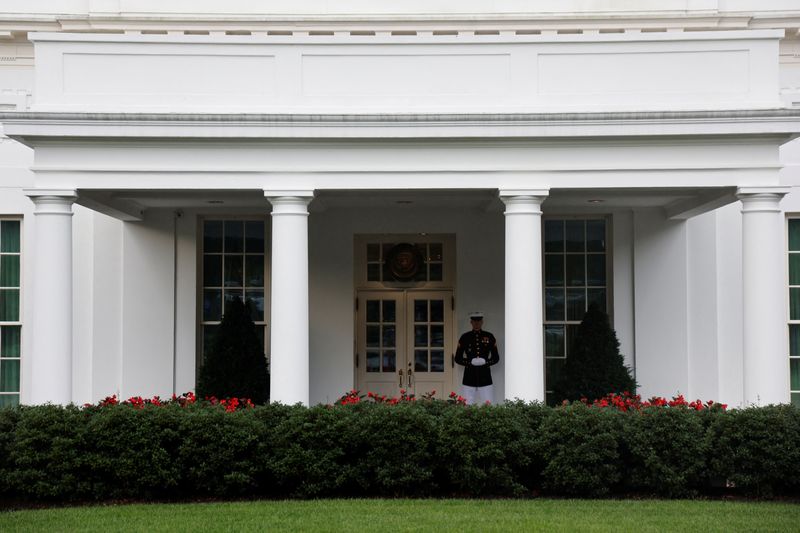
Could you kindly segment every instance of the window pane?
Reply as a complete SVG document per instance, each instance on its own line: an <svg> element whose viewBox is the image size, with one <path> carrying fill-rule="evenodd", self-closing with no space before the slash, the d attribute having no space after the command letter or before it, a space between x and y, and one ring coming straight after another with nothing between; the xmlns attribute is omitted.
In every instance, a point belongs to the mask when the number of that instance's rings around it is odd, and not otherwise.
<svg viewBox="0 0 800 533"><path fill-rule="evenodd" d="M800 251L800 219L791 219L788 221L789 233L789 251Z"/></svg>
<svg viewBox="0 0 800 533"><path fill-rule="evenodd" d="M224 291L223 299L224 303L223 316L228 311L229 306L232 302L237 301L244 302L244 295L242 289L236 290L229 290Z"/></svg>
<svg viewBox="0 0 800 533"><path fill-rule="evenodd" d="M566 248L566 252L585 252L585 220L565 220Z"/></svg>
<svg viewBox="0 0 800 533"><path fill-rule="evenodd" d="M246 302L250 304L251 318L254 322L259 322L264 321L264 305L265 301L264 290L247 290L245 293Z"/></svg>
<svg viewBox="0 0 800 533"><path fill-rule="evenodd" d="M443 265L440 263L430 263L429 266L429 281L442 281L443 277Z"/></svg>
<svg viewBox="0 0 800 533"><path fill-rule="evenodd" d="M383 312L382 321L392 323L396 321L396 302L393 300L383 300L382 303L382 308Z"/></svg>
<svg viewBox="0 0 800 533"><path fill-rule="evenodd" d="M243 287L243 256L234 256L226 255L224 258L224 287Z"/></svg>
<svg viewBox="0 0 800 533"><path fill-rule="evenodd" d="M388 350L383 352L383 372L392 372L396 371L396 352L393 350Z"/></svg>
<svg viewBox="0 0 800 533"><path fill-rule="evenodd" d="M367 372L380 372L380 357L379 352L375 351L368 351L366 355L366 368Z"/></svg>
<svg viewBox="0 0 800 533"><path fill-rule="evenodd" d="M567 289L567 321L578 321L582 320L586 309L586 298L585 289Z"/></svg>
<svg viewBox="0 0 800 533"><path fill-rule="evenodd" d="M607 312L606 297L606 289L587 289L587 308L594 304L603 312Z"/></svg>
<svg viewBox="0 0 800 533"><path fill-rule="evenodd" d="M204 253L218 253L222 252L222 241L223 225L222 221L204 221Z"/></svg>
<svg viewBox="0 0 800 533"><path fill-rule="evenodd" d="M218 290L203 290L203 321L217 321L221 320L222 291L217 289Z"/></svg>
<svg viewBox="0 0 800 533"><path fill-rule="evenodd" d="M789 356L800 356L800 324L790 324L789 327L790 349Z"/></svg>
<svg viewBox="0 0 800 533"><path fill-rule="evenodd" d="M415 350L415 361L414 370L417 372L428 372L428 354L427 350Z"/></svg>
<svg viewBox="0 0 800 533"><path fill-rule="evenodd" d="M444 300L430 300L430 322L444 322Z"/></svg>
<svg viewBox="0 0 800 533"><path fill-rule="evenodd" d="M20 357L21 351L21 326L3 326L0 330L0 357Z"/></svg>
<svg viewBox="0 0 800 533"><path fill-rule="evenodd" d="M426 300L414 300L414 322L428 322L428 311L427 313L428 301Z"/></svg>
<svg viewBox="0 0 800 533"><path fill-rule="evenodd" d="M5 290L0 290L0 321L19 321L19 289L7 289Z"/></svg>
<svg viewBox="0 0 800 533"><path fill-rule="evenodd" d="M209 352L212 346L213 342L215 336L219 326L215 325L203 325L203 357L205 358Z"/></svg>
<svg viewBox="0 0 800 533"><path fill-rule="evenodd" d="M582 255L566 255L566 281L568 286L585 286L585 264L586 256Z"/></svg>
<svg viewBox="0 0 800 533"><path fill-rule="evenodd" d="M20 283L20 255L4 255L0 257L0 286L5 287L19 287Z"/></svg>
<svg viewBox="0 0 800 533"><path fill-rule="evenodd" d="M380 341L380 326L374 325L376 326L366 326L366 345L369 347L379 347Z"/></svg>
<svg viewBox="0 0 800 533"><path fill-rule="evenodd" d="M545 357L564 357L564 325L545 325Z"/></svg>
<svg viewBox="0 0 800 533"><path fill-rule="evenodd" d="M441 350L431 350L430 357L430 372L444 372L444 352Z"/></svg>
<svg viewBox="0 0 800 533"><path fill-rule="evenodd" d="M383 326L382 346L385 348L388 347L396 347L396 329L394 325L390 326Z"/></svg>
<svg viewBox="0 0 800 533"><path fill-rule="evenodd" d="M443 253L442 251L443 247L441 243L429 243L429 259L432 261L443 261Z"/></svg>
<svg viewBox="0 0 800 533"><path fill-rule="evenodd" d="M378 244L367 244L367 261L374 262L380 261L380 248Z"/></svg>
<svg viewBox="0 0 800 533"><path fill-rule="evenodd" d="M800 253L789 253L789 285L800 285Z"/></svg>
<svg viewBox="0 0 800 533"><path fill-rule="evenodd" d="M367 267L367 281L380 281L381 264L369 264Z"/></svg>
<svg viewBox="0 0 800 533"><path fill-rule="evenodd" d="M545 252L564 252L564 220L544 220L544 244Z"/></svg>
<svg viewBox="0 0 800 533"><path fill-rule="evenodd" d="M222 287L222 254L214 254L212 255L204 255L203 260L203 285L206 287Z"/></svg>
<svg viewBox="0 0 800 533"><path fill-rule="evenodd" d="M428 325L416 325L414 328L414 346L428 346Z"/></svg>
<svg viewBox="0 0 800 533"><path fill-rule="evenodd" d="M245 224L245 238L246 236L245 251L248 253L256 253L263 254L264 250L265 230L263 221L247 221Z"/></svg>
<svg viewBox="0 0 800 533"><path fill-rule="evenodd" d="M791 390L796 391L800 391L800 359L790 359L790 386Z"/></svg>
<svg viewBox="0 0 800 533"><path fill-rule="evenodd" d="M264 256L260 255L245 256L245 279L247 287L264 287Z"/></svg>
<svg viewBox="0 0 800 533"><path fill-rule="evenodd" d="M430 325L430 346L435 347L444 347L444 333L442 325Z"/></svg>
<svg viewBox="0 0 800 533"><path fill-rule="evenodd" d="M586 220L587 236L587 240L586 244L588 252L605 252L605 220Z"/></svg>
<svg viewBox="0 0 800 533"><path fill-rule="evenodd" d="M587 285L592 286L606 286L606 258L605 254L590 254L586 256L587 264Z"/></svg>
<svg viewBox="0 0 800 533"><path fill-rule="evenodd" d="M791 393L791 404L796 407L800 408L800 393Z"/></svg>
<svg viewBox="0 0 800 533"><path fill-rule="evenodd" d="M548 286L556 286L554 287L564 286L564 256L560 254L547 254L545 257L545 285Z"/></svg>
<svg viewBox="0 0 800 533"><path fill-rule="evenodd" d="M565 359L546 359L545 363L546 365L546 381L545 386L546 390L551 390L559 378L565 363Z"/></svg>
<svg viewBox="0 0 800 533"><path fill-rule="evenodd" d="M800 320L800 288L790 288L790 320Z"/></svg>
<svg viewBox="0 0 800 533"><path fill-rule="evenodd" d="M19 384L20 360L2 360L0 363L0 392L19 392Z"/></svg>
<svg viewBox="0 0 800 533"><path fill-rule="evenodd" d="M564 310L564 289L545 289L545 319L549 321L559 321L564 320L565 313Z"/></svg>
<svg viewBox="0 0 800 533"><path fill-rule="evenodd" d="M242 253L244 250L244 221L225 221L224 227L225 237L225 253Z"/></svg>
<svg viewBox="0 0 800 533"><path fill-rule="evenodd" d="M5 220L0 222L0 252L16 253L20 253L20 221L16 220Z"/></svg>
<svg viewBox="0 0 800 533"><path fill-rule="evenodd" d="M572 350L573 346L579 327L576 323L575 325L568 324L566 327L566 341L565 346L567 351L565 356L569 357L570 351Z"/></svg>
<svg viewBox="0 0 800 533"><path fill-rule="evenodd" d="M369 322L380 322L380 300L367 300L366 305L366 320Z"/></svg>

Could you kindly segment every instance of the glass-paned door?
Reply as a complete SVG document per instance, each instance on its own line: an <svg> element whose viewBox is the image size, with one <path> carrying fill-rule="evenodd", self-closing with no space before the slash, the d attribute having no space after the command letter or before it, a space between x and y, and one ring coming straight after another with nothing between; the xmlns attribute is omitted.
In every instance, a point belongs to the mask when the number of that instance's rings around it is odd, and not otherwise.
<svg viewBox="0 0 800 533"><path fill-rule="evenodd" d="M398 396L401 389L418 396L435 391L437 397L445 397L453 388L453 334L452 291L413 291L397 290L393 291L361 291L358 295L357 328L357 388L363 392L373 392L390 396Z"/></svg>
<svg viewBox="0 0 800 533"><path fill-rule="evenodd" d="M789 296L788 300L789 306L789 343L788 350L789 354L790 386L790 400L793 405L800 407L800 218L789 218L788 223L788 286Z"/></svg>

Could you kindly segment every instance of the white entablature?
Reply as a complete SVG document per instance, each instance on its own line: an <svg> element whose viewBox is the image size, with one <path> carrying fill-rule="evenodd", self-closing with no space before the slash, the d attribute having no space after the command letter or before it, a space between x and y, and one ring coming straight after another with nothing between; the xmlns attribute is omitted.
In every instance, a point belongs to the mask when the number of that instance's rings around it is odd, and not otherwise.
<svg viewBox="0 0 800 533"><path fill-rule="evenodd" d="M367 36L361 38L270 36L112 35L47 33L28 36L35 43L36 79L35 111L121 112L326 113L501 113L781 108L779 97L778 43L785 33L780 30L718 32L572 35L482 35L446 37L409 36L404 38Z"/></svg>

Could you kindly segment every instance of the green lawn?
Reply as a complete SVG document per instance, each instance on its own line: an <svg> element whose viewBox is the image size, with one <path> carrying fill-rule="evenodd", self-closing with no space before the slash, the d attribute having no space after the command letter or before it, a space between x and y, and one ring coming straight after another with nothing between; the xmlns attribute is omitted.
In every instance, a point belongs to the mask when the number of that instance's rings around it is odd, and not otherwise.
<svg viewBox="0 0 800 533"><path fill-rule="evenodd" d="M357 532L434 531L438 532L493 531L573 531L588 532L611 531L659 532L668 531L728 532L735 531L798 531L800 527L800 504L756 502L632 500L351 500L273 501L191 504L152 504L95 506L0 512L0 531L148 531L271 531L340 531Z"/></svg>

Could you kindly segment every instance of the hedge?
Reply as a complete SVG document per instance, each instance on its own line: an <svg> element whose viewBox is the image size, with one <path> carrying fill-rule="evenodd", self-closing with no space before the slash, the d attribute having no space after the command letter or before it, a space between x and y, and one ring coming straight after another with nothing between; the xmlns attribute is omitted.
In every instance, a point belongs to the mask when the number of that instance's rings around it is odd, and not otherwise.
<svg viewBox="0 0 800 533"><path fill-rule="evenodd" d="M221 404L122 404L88 408L48 406L0 408L0 496L4 501L63 502L133 499L182 500L200 498L435 497L492 497L650 495L673 497L718 495L722 492L761 497L794 496L800 492L800 410L787 405L731 410L647 405L631 411L575 403L555 408L519 402L493 406L469 406L430 400L393 403L372 402L312 407L274 405L228 409Z"/></svg>

